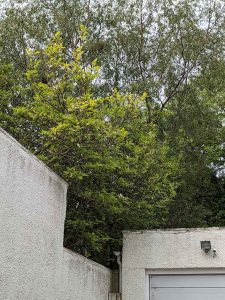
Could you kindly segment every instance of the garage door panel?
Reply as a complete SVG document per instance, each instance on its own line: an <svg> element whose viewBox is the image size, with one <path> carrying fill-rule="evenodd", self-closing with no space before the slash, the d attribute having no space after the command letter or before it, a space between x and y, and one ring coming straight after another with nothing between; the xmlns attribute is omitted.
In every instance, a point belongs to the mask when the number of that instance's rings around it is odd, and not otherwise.
<svg viewBox="0 0 225 300"><path fill-rule="evenodd" d="M169 288L161 288L157 289L152 289L152 294L151 292L150 300L213 300L211 299L218 300L224 300L225 298L225 289L223 288L182 288L177 288L173 289Z"/></svg>
<svg viewBox="0 0 225 300"><path fill-rule="evenodd" d="M212 275L156 275L150 276L150 300L213 300L225 300L225 274L214 274Z"/></svg>
<svg viewBox="0 0 225 300"><path fill-rule="evenodd" d="M162 276L150 276L150 283L152 287L199 287L197 288L204 287L208 287L206 288L213 287L225 287L225 275L172 275L164 276L166 275Z"/></svg>

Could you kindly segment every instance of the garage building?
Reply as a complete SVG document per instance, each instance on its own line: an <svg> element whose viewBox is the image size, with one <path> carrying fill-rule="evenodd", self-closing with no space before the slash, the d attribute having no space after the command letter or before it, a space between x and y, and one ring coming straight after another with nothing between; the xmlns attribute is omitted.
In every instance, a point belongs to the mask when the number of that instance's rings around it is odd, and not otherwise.
<svg viewBox="0 0 225 300"><path fill-rule="evenodd" d="M190 229L160 230L129 232L124 232L122 280L122 290L123 300L212 300L225 300L225 228L207 228L205 229Z"/></svg>

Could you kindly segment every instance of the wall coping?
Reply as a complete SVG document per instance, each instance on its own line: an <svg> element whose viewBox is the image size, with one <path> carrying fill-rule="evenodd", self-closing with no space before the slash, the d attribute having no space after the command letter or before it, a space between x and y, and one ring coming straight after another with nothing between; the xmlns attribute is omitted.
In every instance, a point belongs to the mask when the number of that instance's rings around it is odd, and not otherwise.
<svg viewBox="0 0 225 300"><path fill-rule="evenodd" d="M216 231L225 230L225 227L203 227L201 228L177 228L171 229L169 228L165 229L161 229L143 230L132 230L134 231L124 230L123 232L123 236L126 237L128 235L136 234L155 233L165 233L172 234L196 232L213 231L218 230Z"/></svg>

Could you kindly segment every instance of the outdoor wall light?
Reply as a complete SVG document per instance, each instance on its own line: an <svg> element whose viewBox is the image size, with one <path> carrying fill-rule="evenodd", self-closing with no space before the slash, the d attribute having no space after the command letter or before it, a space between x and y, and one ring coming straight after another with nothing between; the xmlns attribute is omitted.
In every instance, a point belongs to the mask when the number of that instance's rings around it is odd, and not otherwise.
<svg viewBox="0 0 225 300"><path fill-rule="evenodd" d="M211 242L209 241L201 241L201 249L205 251L205 253L208 253L211 249Z"/></svg>

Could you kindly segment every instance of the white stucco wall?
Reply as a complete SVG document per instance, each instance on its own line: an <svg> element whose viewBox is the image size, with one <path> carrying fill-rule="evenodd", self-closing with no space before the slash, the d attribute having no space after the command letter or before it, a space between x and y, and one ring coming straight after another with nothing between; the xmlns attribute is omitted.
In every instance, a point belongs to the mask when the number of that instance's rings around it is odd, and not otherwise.
<svg viewBox="0 0 225 300"><path fill-rule="evenodd" d="M207 270L211 272L221 271L223 269L225 274L225 228L210 228L206 229L196 229L158 230L138 232L124 232L123 255L123 300L145 300L145 289L146 273L150 272L153 274L161 271L165 273L174 272L187 272ZM200 241L209 240L212 244L212 248L217 250L217 254L214 259L211 251L208 255L200 249Z"/></svg>
<svg viewBox="0 0 225 300"><path fill-rule="evenodd" d="M67 185L64 181L18 143L4 131L0 128L0 300L102 300L106 300L105 296L111 291L111 285L112 273L107 269L70 251L63 248L63 238L66 207L66 199Z"/></svg>
<svg viewBox="0 0 225 300"><path fill-rule="evenodd" d="M67 249L64 249L64 255L63 272L62 279L64 282L64 293L65 297L61 299L70 300L84 300L88 299L99 300L108 300L108 292L112 290L112 285L113 275L111 271L103 266L92 261Z"/></svg>

